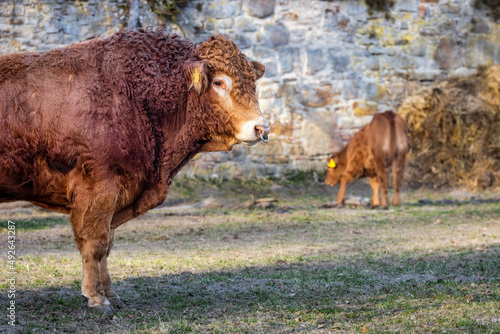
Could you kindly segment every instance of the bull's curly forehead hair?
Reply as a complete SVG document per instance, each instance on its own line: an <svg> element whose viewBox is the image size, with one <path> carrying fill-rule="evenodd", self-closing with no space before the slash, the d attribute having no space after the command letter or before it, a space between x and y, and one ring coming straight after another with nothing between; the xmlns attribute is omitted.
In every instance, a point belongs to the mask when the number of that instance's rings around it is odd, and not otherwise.
<svg viewBox="0 0 500 334"><path fill-rule="evenodd" d="M255 82L257 78L256 72L252 64L240 50L234 42L222 35L212 36L207 41L197 44L195 54L199 58L203 60L210 69L217 71L221 71L237 78L237 82L232 87L237 90L237 94L247 95L251 90L255 91Z"/></svg>

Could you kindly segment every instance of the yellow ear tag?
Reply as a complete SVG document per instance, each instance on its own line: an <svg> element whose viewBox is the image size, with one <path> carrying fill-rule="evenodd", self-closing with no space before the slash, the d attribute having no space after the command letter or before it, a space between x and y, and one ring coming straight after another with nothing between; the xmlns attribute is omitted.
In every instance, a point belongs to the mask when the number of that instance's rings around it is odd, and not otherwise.
<svg viewBox="0 0 500 334"><path fill-rule="evenodd" d="M199 83L200 81L200 77L197 67L195 67L194 80L195 83Z"/></svg>
<svg viewBox="0 0 500 334"><path fill-rule="evenodd" d="M329 161L328 166L330 168L334 168L336 167L336 163L335 162L333 159L330 159L330 163Z"/></svg>

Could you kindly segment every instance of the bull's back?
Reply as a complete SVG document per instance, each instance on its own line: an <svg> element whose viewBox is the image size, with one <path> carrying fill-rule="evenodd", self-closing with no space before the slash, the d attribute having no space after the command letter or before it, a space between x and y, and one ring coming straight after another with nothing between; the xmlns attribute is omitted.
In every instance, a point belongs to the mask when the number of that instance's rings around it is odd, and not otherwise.
<svg viewBox="0 0 500 334"><path fill-rule="evenodd" d="M119 165L121 161L144 159L140 155L132 157L124 151L123 146L140 153L141 140L138 135L131 132L135 128L123 126L123 123L135 123L126 116L117 114L122 110L117 94L102 84L102 78L87 54L87 59L76 56L83 64L65 63L59 66L53 63L61 53L71 53L70 48L48 52L44 63L44 54L17 54L0 57L0 201L16 199L48 201L66 204L67 185L69 172L84 164L88 165L103 166L112 162Z"/></svg>

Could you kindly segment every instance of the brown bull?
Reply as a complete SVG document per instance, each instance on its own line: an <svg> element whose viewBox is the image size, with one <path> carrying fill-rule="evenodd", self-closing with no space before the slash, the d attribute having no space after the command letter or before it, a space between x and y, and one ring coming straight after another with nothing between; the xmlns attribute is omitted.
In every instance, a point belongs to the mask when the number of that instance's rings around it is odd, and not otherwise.
<svg viewBox="0 0 500 334"><path fill-rule="evenodd" d="M76 242L83 261L82 293L93 311L111 313L110 303L116 308L124 305L112 288L107 266L107 259L113 243L114 230L123 223L148 211L164 201L173 177L197 152L228 151L237 143L252 145L267 138L270 129L259 108L255 83L265 72L264 65L247 59L234 43L220 36L198 44L160 31L140 30L121 32L105 39L96 39L46 52L5 55L0 57L0 202L26 200L44 208L69 214Z"/></svg>
<svg viewBox="0 0 500 334"><path fill-rule="evenodd" d="M392 165L394 187L395 189L392 204L396 206L400 206L400 189L402 181L408 144L407 133L407 126L405 120L400 116L391 111L374 115L372 121L357 132L343 150L332 155L328 160L328 169L325 183L330 186L334 186L340 182L340 187L337 197L337 203L340 207L343 203L347 184L353 180L365 176L370 177L370 182L373 192L373 206L379 206L388 207L388 168ZM379 192L382 189L382 200L380 204Z"/></svg>

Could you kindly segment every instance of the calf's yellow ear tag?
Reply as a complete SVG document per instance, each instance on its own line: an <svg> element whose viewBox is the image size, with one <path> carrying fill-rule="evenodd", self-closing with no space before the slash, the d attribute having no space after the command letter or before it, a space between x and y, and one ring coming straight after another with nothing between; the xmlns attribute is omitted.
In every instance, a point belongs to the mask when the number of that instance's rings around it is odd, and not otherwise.
<svg viewBox="0 0 500 334"><path fill-rule="evenodd" d="M199 83L200 81L200 77L197 67L195 67L194 80L195 83Z"/></svg>
<svg viewBox="0 0 500 334"><path fill-rule="evenodd" d="M330 168L335 168L336 166L336 165L335 161L332 159L331 158L328 164L329 169Z"/></svg>

